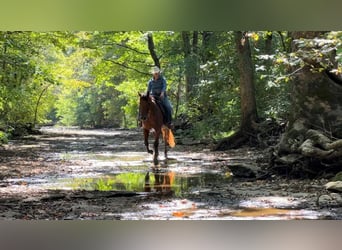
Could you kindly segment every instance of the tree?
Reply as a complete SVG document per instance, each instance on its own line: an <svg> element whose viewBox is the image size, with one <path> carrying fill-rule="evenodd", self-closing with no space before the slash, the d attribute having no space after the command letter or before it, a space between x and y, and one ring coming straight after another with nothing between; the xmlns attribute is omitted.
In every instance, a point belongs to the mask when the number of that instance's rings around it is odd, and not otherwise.
<svg viewBox="0 0 342 250"><path fill-rule="evenodd" d="M276 170L281 173L299 177L305 176L315 176L330 172L334 173L341 169L342 158L342 87L341 70L336 59L336 49L340 39L327 39L327 32L292 32L292 51L300 59L300 63L296 65L297 69L293 69L293 76L291 81L292 89L291 112L286 130L277 146L272 159L272 170Z"/></svg>
<svg viewBox="0 0 342 250"><path fill-rule="evenodd" d="M241 118L240 127L238 131L232 136L221 140L215 148L217 150L222 150L230 148L234 148L239 146L249 139L251 134L253 134L257 129L257 114L255 94L254 66L252 61L250 44L249 43L248 34L240 31L236 31L235 34L235 42L238 58L238 68L240 75L239 84L240 82L240 92L241 114Z"/></svg>
<svg viewBox="0 0 342 250"><path fill-rule="evenodd" d="M252 60L251 54L251 50L247 33L238 32L235 33L236 44L239 60L238 68L240 73L240 86L241 108L241 121L240 130L248 132L252 131L255 127L254 123L257 121L257 114L255 94L255 89L254 66Z"/></svg>
<svg viewBox="0 0 342 250"><path fill-rule="evenodd" d="M184 57L185 71L186 93L187 102L188 100L189 104L194 95L193 90L194 92L194 86L197 84L198 80L198 55L197 51L198 45L198 31L194 31L191 38L191 32L187 31L182 31L183 49Z"/></svg>
<svg viewBox="0 0 342 250"><path fill-rule="evenodd" d="M53 66L56 59L57 48L59 45L57 41L60 34L56 32L44 32L40 33L15 31L16 32L8 31L4 32L0 32L0 52L1 50L0 60L0 128L6 130L12 128L24 131L26 129L30 130L38 123L46 122L46 115L50 110L54 102L54 98L51 91L47 86L57 83Z"/></svg>

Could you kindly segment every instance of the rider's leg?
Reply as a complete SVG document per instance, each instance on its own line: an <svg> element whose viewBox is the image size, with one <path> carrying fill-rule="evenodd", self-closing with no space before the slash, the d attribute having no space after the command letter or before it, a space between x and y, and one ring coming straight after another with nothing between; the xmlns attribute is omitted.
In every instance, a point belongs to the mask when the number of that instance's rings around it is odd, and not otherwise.
<svg viewBox="0 0 342 250"><path fill-rule="evenodd" d="M173 126L172 125L172 106L168 98L166 96L163 101L163 104L165 108L166 122L169 127Z"/></svg>

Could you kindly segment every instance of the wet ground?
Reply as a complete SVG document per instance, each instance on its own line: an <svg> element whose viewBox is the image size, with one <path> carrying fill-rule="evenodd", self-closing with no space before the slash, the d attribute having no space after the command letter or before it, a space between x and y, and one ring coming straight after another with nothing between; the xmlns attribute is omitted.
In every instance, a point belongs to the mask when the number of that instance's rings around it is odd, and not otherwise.
<svg viewBox="0 0 342 250"><path fill-rule="evenodd" d="M254 178L237 178L232 167L240 164L261 167L257 163L263 158L265 153L249 148L220 152L211 152L209 146L181 143L169 151L169 157L167 161L160 155L160 165L156 166L152 165L152 156L146 153L142 138L142 130L82 130L75 128L53 128L47 127L41 129L42 135L28 136L19 140L14 140L0 150L0 219L43 219L54 220L77 219L166 220L171 219L208 220L248 220L341 219L341 211L342 199L340 194L327 192L323 186L328 180L294 180L280 179L275 176L266 180L258 180Z"/></svg>

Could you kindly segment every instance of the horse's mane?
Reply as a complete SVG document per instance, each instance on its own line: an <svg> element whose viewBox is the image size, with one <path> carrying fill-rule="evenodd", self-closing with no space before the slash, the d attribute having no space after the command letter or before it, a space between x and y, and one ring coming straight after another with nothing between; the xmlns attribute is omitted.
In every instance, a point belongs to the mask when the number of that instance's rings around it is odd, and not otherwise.
<svg viewBox="0 0 342 250"><path fill-rule="evenodd" d="M159 101L157 97L153 96L148 93L145 93L141 95L141 99L145 100L146 101L152 100L151 101L152 103L157 104L158 104L158 100Z"/></svg>

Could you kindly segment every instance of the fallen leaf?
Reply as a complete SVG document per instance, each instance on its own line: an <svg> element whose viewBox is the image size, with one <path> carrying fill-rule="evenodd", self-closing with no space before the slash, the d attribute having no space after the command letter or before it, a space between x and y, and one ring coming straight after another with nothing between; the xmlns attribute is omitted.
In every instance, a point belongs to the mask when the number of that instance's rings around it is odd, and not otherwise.
<svg viewBox="0 0 342 250"><path fill-rule="evenodd" d="M173 212L172 215L175 217L184 217L185 215L185 213L180 211L175 211L177 212Z"/></svg>

